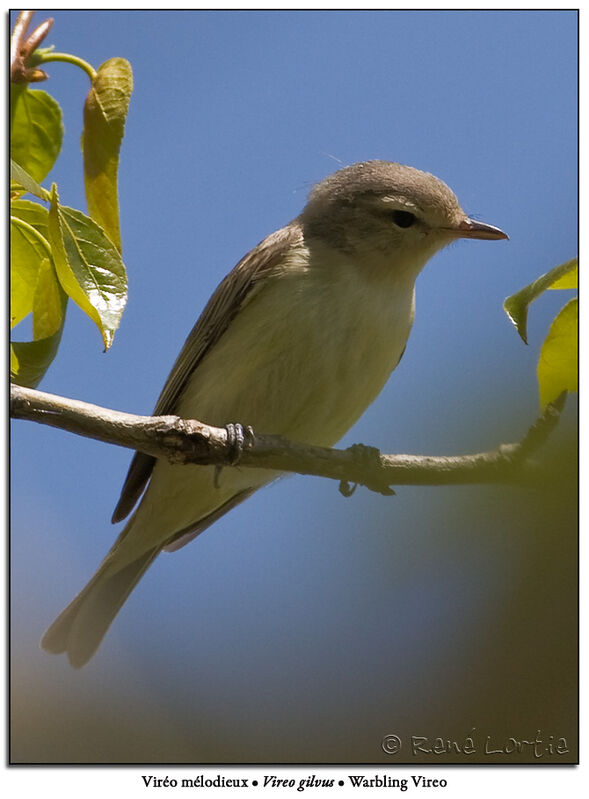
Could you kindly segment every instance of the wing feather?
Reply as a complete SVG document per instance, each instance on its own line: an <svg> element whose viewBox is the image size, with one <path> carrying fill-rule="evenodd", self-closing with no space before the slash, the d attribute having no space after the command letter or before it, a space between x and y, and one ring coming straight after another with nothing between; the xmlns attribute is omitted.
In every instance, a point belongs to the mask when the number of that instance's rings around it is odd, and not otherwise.
<svg viewBox="0 0 589 799"><path fill-rule="evenodd" d="M267 237L244 257L224 279L213 294L186 340L165 384L154 409L153 416L172 414L188 382L209 350L216 344L239 311L253 296L265 278L274 272L283 260L286 252L293 246L302 241L303 235L297 220ZM112 517L112 523L120 521L128 515L141 495L151 475L156 459L152 456L137 452L133 458L118 502Z"/></svg>

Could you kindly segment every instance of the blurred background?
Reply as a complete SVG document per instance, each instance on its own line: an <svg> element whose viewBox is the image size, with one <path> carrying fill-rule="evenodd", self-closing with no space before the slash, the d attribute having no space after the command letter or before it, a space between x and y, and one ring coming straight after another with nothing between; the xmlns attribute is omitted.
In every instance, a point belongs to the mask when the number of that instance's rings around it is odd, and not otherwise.
<svg viewBox="0 0 589 799"><path fill-rule="evenodd" d="M264 489L176 555L161 555L131 596L94 659L80 672L38 648L43 631L92 575L119 530L109 524L131 453L26 421L11 424L11 611L12 761L21 763L102 762L222 763L575 762L577 755L577 553L576 400L574 395L544 455L544 476L528 487L401 488L391 499L360 488L346 500L332 481L296 476ZM418 280L416 322L405 356L386 388L341 445L363 442L389 452L448 454L478 451L520 438L539 412L535 368L542 339L570 292L548 292L531 307L526 348L501 309L505 297L577 252L577 17L574 11L504 12L184 12L48 11L35 14L36 25L50 15L56 21L47 43L97 65L119 55L132 62L135 85L121 158L119 186L124 257L129 275L129 302L111 351L103 355L98 329L71 303L61 348L40 389L133 413L150 413L181 345L215 286L248 249L298 214L313 183L345 164L373 158L395 160L435 173L454 189L467 213L508 231L510 242L461 242L436 256ZM79 144L88 76L68 64L48 64L48 90L62 105L66 130L63 152L52 175L64 204L85 209ZM410 736L475 741L476 754L413 755ZM532 740L538 733L543 741L540 758L530 748L509 754L509 738ZM385 755L380 741L393 733L403 740L399 754ZM550 738L565 738L567 753L549 754Z"/></svg>

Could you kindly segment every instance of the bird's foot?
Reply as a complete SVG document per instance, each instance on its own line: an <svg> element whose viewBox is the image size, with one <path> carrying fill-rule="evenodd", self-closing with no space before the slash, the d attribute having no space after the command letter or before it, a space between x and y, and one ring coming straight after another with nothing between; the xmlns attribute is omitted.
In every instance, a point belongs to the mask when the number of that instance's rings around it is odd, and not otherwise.
<svg viewBox="0 0 589 799"><path fill-rule="evenodd" d="M367 463L368 464L373 463L380 458L380 451L378 448L358 443L359 444L354 444L347 448L347 451L351 453L355 457Z"/></svg>
<svg viewBox="0 0 589 799"><path fill-rule="evenodd" d="M245 449L253 445L255 438L253 428L249 425L244 428L240 423L227 423L225 427L227 434L227 444L230 454L229 464L233 466L237 464L242 456ZM223 466L221 465L216 465L214 471L214 476L213 483L215 488L219 488L219 479Z"/></svg>
<svg viewBox="0 0 589 799"><path fill-rule="evenodd" d="M251 426L244 427L238 423L228 423L225 427L227 434L227 445L230 451L230 465L236 465L242 457L244 450L248 447L252 446L255 438L253 430Z"/></svg>
<svg viewBox="0 0 589 799"><path fill-rule="evenodd" d="M357 483L351 483L346 480L341 480L339 484L339 490L342 495L347 498L351 496L355 491L357 487Z"/></svg>
<svg viewBox="0 0 589 799"><path fill-rule="evenodd" d="M354 444L347 448L348 452L363 463L367 469L375 466L379 463L380 455L380 449L362 444ZM346 497L350 497L356 489L358 483L351 483L346 480L341 480L339 486L339 490L342 495ZM394 495L395 491L388 486L376 488L371 484L367 482L366 485L373 490L377 490L384 495Z"/></svg>

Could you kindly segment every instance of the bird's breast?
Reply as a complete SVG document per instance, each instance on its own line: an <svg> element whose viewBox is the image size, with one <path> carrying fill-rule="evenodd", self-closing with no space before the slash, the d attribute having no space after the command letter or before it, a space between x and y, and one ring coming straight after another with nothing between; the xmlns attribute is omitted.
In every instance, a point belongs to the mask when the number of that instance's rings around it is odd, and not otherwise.
<svg viewBox="0 0 589 799"><path fill-rule="evenodd" d="M352 263L335 263L324 269L292 268L267 281L244 306L193 375L178 409L180 414L218 425L233 421L251 424L258 433L279 434L294 440L330 446L342 437L379 393L402 355L413 321L414 295L413 280L366 281Z"/></svg>

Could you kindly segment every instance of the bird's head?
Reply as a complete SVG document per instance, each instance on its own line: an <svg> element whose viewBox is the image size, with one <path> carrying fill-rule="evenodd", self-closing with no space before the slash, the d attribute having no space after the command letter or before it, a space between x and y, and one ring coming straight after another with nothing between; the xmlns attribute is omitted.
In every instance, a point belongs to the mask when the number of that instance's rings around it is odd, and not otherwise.
<svg viewBox="0 0 589 799"><path fill-rule="evenodd" d="M508 236L498 228L472 219L463 211L454 193L444 182L434 176L411 167L385 161L369 161L352 165L336 172L316 185L310 194L308 202L300 217L306 239L316 239L351 256L392 261L417 272L433 254L446 245L460 238L504 239Z"/></svg>

